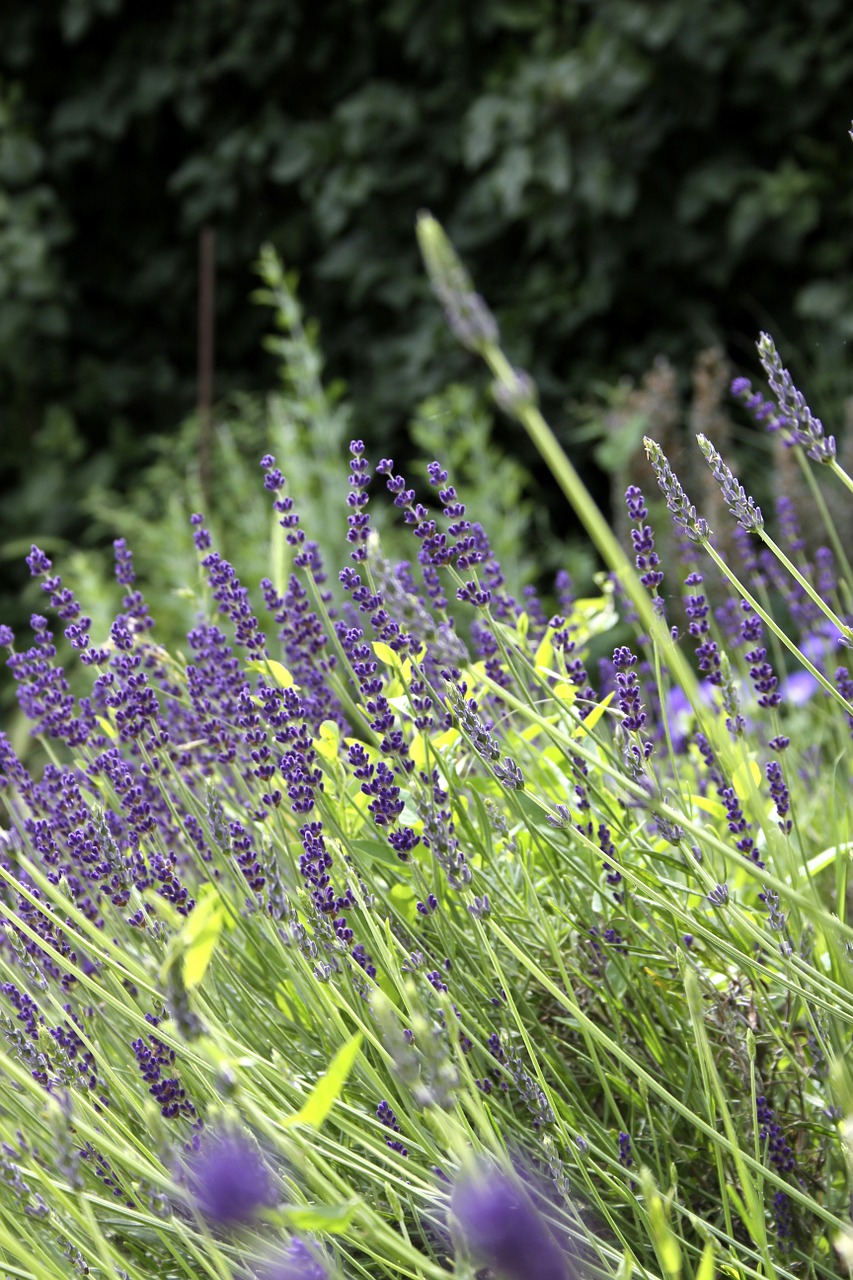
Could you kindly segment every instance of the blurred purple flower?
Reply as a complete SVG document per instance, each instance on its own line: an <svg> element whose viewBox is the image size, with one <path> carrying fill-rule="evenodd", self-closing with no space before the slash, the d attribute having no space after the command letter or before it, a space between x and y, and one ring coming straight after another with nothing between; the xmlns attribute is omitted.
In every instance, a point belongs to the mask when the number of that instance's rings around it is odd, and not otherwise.
<svg viewBox="0 0 853 1280"><path fill-rule="evenodd" d="M668 723L674 751L680 753L686 750L693 719L693 708L688 698L680 686L675 685L667 692L663 712ZM714 689L711 683L706 680L699 683L698 691L701 702L711 708L714 704Z"/></svg>
<svg viewBox="0 0 853 1280"><path fill-rule="evenodd" d="M477 1173L459 1181L454 1189L451 1208L467 1244L479 1263L493 1269L506 1280L570 1280L570 1269L559 1247L542 1218L520 1186L495 1167L481 1167Z"/></svg>
<svg viewBox="0 0 853 1280"><path fill-rule="evenodd" d="M210 1138L202 1147L191 1167L191 1185L198 1207L210 1221L224 1225L233 1225L253 1220L258 1210L274 1203L272 1183L267 1169L258 1153L245 1139L228 1135Z"/></svg>
<svg viewBox="0 0 853 1280"><path fill-rule="evenodd" d="M781 684L781 692L784 700L791 706L801 706L808 702L814 695L820 686L816 678L805 669L796 671L784 678Z"/></svg>
<svg viewBox="0 0 853 1280"><path fill-rule="evenodd" d="M834 657L841 644L841 636L837 628L825 622L816 632L807 636L799 642L799 647L805 657L825 676L829 659ZM780 690L786 702L793 706L805 705L814 695L820 687L819 683L811 673L804 669L797 669L782 680Z"/></svg>
<svg viewBox="0 0 853 1280"><path fill-rule="evenodd" d="M285 1254L263 1271L261 1280L328 1280L328 1270L318 1261L314 1252L301 1240L293 1239Z"/></svg>

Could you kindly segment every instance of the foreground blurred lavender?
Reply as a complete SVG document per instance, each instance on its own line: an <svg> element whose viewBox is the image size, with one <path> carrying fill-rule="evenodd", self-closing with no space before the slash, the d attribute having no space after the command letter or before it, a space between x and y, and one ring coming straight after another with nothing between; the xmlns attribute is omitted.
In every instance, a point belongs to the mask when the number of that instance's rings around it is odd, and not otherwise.
<svg viewBox="0 0 853 1280"><path fill-rule="evenodd" d="M261 1274L260 1280L328 1280L328 1271L317 1259L311 1249L300 1240L294 1239L283 1256L268 1266Z"/></svg>
<svg viewBox="0 0 853 1280"><path fill-rule="evenodd" d="M208 1135L190 1169L190 1182L199 1208L210 1221L220 1225L229 1226L252 1221L256 1216L259 1209L270 1206L274 1201L270 1177L258 1153L245 1139L227 1135L218 1136Z"/></svg>
<svg viewBox="0 0 853 1280"><path fill-rule="evenodd" d="M496 1167L482 1164L476 1171L460 1180L455 1187L450 1208L477 1263L490 1267L506 1280L570 1280L571 1270L542 1216L534 1207L521 1187Z"/></svg>

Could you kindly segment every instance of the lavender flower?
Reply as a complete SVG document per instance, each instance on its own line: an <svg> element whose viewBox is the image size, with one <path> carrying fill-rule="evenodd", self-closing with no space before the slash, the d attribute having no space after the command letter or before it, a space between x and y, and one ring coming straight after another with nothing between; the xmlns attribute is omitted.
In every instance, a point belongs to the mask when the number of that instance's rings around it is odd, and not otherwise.
<svg viewBox="0 0 853 1280"><path fill-rule="evenodd" d="M679 481L659 445L646 436L644 442L645 451L656 477L658 485L676 524L691 542L702 543L707 542L710 537L710 529L706 521L697 515L696 509L689 501Z"/></svg>
<svg viewBox="0 0 853 1280"><path fill-rule="evenodd" d="M683 596L684 609L689 620L688 632L697 642L696 653L700 671L705 674L709 683L713 685L719 685L721 681L720 668L720 656L718 646L710 634L710 626L708 618L709 606L704 591ZM703 575L697 571L692 571L685 580L685 587L698 588L704 583Z"/></svg>
<svg viewBox="0 0 853 1280"><path fill-rule="evenodd" d="M761 333L757 347L760 361L779 406L779 414L774 423L787 445L801 445L812 460L826 464L833 462L836 454L836 443L834 437L824 435L822 423L813 416L801 392L795 387L790 373L783 366L773 340L767 333Z"/></svg>
<svg viewBox="0 0 853 1280"><path fill-rule="evenodd" d="M287 1250L279 1259L268 1266L261 1274L261 1280L328 1280L328 1272L324 1265L318 1260L313 1250L301 1240L295 1238L291 1242Z"/></svg>
<svg viewBox="0 0 853 1280"><path fill-rule="evenodd" d="M627 732L640 732L646 722L646 715L640 697L640 688L636 674L629 669L637 662L636 657L627 646L619 646L613 652L613 665L616 671L615 683L619 698L619 709L623 716L622 725Z"/></svg>
<svg viewBox="0 0 853 1280"><path fill-rule="evenodd" d="M658 589L663 582L663 574L659 568L660 559L655 549L653 529L646 522L648 514L643 493L639 487L632 485L626 490L625 497L629 518L637 527L631 531L631 536L637 569L641 576L641 583L657 597Z"/></svg>
<svg viewBox="0 0 853 1280"><path fill-rule="evenodd" d="M741 606L744 616L741 626L741 634L744 641L756 646L745 653L745 659L750 665L750 676L758 697L758 705L763 708L775 708L781 703L781 695L778 690L778 681L767 658L767 648L760 643L763 633L761 621L748 601L743 600Z"/></svg>
<svg viewBox="0 0 853 1280"><path fill-rule="evenodd" d="M396 1115L387 1100L383 1099L377 1108L376 1115L380 1122L395 1133L402 1132ZM386 1138L386 1146L404 1156L408 1156L408 1150L399 1139Z"/></svg>
<svg viewBox="0 0 853 1280"><path fill-rule="evenodd" d="M766 775L770 788L771 797L776 807L778 825L783 834L789 835L793 828L792 819L788 816L790 809L790 794L779 762L774 760L768 763L765 768Z"/></svg>
<svg viewBox="0 0 853 1280"><path fill-rule="evenodd" d="M460 343L470 351L479 352L498 339L497 323L481 296L475 292L472 281L437 221L424 211L418 215L417 232L419 244L434 292L443 306L448 325Z"/></svg>
<svg viewBox="0 0 853 1280"><path fill-rule="evenodd" d="M524 370L513 367L506 381L495 381L490 389L498 407L510 417L518 417L526 409L537 404L537 394L536 387L531 377Z"/></svg>
<svg viewBox="0 0 853 1280"><path fill-rule="evenodd" d="M542 1217L519 1185L498 1169L483 1165L472 1175L461 1179L455 1186L451 1203L452 1212L462 1231L466 1244L479 1263L494 1270L507 1280L569 1280L571 1273L567 1262Z"/></svg>
<svg viewBox="0 0 853 1280"><path fill-rule="evenodd" d="M764 522L761 510L748 495L725 462L719 452L704 435L700 434L696 437L699 445L732 515L746 531L751 531L763 528Z"/></svg>
<svg viewBox="0 0 853 1280"><path fill-rule="evenodd" d="M504 757L502 762L494 766L494 773L498 780L509 790L524 791L525 783L523 773L515 761L510 757Z"/></svg>
<svg viewBox="0 0 853 1280"><path fill-rule="evenodd" d="M781 1126L775 1118L774 1109L770 1107L764 1094L756 1097L756 1115L760 1128L759 1139L766 1144L766 1152L769 1163L781 1173L793 1172L795 1165L794 1154L785 1137Z"/></svg>
<svg viewBox="0 0 853 1280"><path fill-rule="evenodd" d="M488 917L491 913L491 908L488 896L484 894L482 898L475 896L472 904L468 905L468 910L476 919L483 919Z"/></svg>
<svg viewBox="0 0 853 1280"><path fill-rule="evenodd" d="M207 1139L191 1167L191 1184L198 1207L206 1217L217 1224L229 1226L252 1221L260 1208L271 1206L274 1202L273 1191L269 1174L259 1155L246 1139L228 1135Z"/></svg>

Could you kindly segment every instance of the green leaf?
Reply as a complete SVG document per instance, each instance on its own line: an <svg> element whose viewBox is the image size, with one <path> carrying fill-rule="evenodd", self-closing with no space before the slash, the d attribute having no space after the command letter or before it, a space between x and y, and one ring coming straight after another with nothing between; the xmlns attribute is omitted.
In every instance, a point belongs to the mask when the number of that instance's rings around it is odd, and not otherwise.
<svg viewBox="0 0 853 1280"><path fill-rule="evenodd" d="M837 845L830 846L814 856L806 865L806 871L809 876L816 874L830 865L843 853L849 853L853 846L848 842Z"/></svg>
<svg viewBox="0 0 853 1280"><path fill-rule="evenodd" d="M182 930L178 940L185 948L183 955L183 977L185 987L189 990L199 985L203 979L221 934L225 918L224 908L214 886L204 886L213 891L201 896Z"/></svg>
<svg viewBox="0 0 853 1280"><path fill-rule="evenodd" d="M644 1167L641 1171L641 1183L646 1204L653 1241L664 1272L668 1276L679 1276L681 1272L681 1253L678 1241L668 1222L663 1200L658 1191L650 1170Z"/></svg>
<svg viewBox="0 0 853 1280"><path fill-rule="evenodd" d="M401 660L396 651L391 648L388 644L380 641L374 641L371 645L376 656L384 665L396 668L401 667Z"/></svg>
<svg viewBox="0 0 853 1280"><path fill-rule="evenodd" d="M246 665L248 670L254 671L266 676L272 676L280 688L287 689L296 686L293 677L284 665L274 659L250 660Z"/></svg>
<svg viewBox="0 0 853 1280"><path fill-rule="evenodd" d="M417 896L413 890L407 885L397 883L390 889L388 896L396 910L412 924L418 919L416 906Z"/></svg>
<svg viewBox="0 0 853 1280"><path fill-rule="evenodd" d="M287 1126L306 1124L319 1129L340 1096L345 1082L350 1073L362 1044L362 1033L357 1033L339 1049L325 1074L318 1080L301 1110L284 1121Z"/></svg>
<svg viewBox="0 0 853 1280"><path fill-rule="evenodd" d="M713 1246L710 1241L706 1241L698 1268L696 1274L696 1280L714 1280L715 1267Z"/></svg>
<svg viewBox="0 0 853 1280"><path fill-rule="evenodd" d="M393 848L384 841L372 838L361 838L346 841L346 852L355 856L358 861L364 860L381 864L387 867L397 869L401 866L397 855Z"/></svg>
<svg viewBox="0 0 853 1280"><path fill-rule="evenodd" d="M338 1234L347 1231L361 1203L360 1199L354 1198L336 1205L287 1206L280 1210L280 1215L291 1228L301 1231L314 1231Z"/></svg>

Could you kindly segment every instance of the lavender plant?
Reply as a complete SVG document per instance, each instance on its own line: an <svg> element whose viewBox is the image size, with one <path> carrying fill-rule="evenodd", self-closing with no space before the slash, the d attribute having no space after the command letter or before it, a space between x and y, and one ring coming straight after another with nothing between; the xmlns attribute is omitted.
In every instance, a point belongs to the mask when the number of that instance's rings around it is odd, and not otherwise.
<svg viewBox="0 0 853 1280"><path fill-rule="evenodd" d="M19 702L48 758L44 769L28 770L7 736L0 737L0 785L5 814L0 857L0 1258L8 1275L307 1280L336 1277L646 1277L659 1278L834 1276L851 1236L848 1135L853 1093L847 1062L852 1012L847 750L853 721L848 582L831 554L813 562L771 538L756 506L710 441L701 445L741 532L742 564L726 558L659 447L646 446L682 537L682 559L662 561L642 490L626 494L631 548L620 546L540 415L532 383L505 359L495 325L437 224L425 216L418 227L426 263L455 333L493 369L497 401L520 419L543 450L610 570L606 591L584 599L559 575L556 613L533 594L512 595L483 524L473 520L442 461L430 462L421 489L354 440L339 502L343 538L336 564L327 564L274 456L264 456L258 490L281 546L252 596L201 512L192 516L194 623L181 650L162 645L125 539L114 547L123 608L102 635L46 553L33 546L27 565L45 600L26 638L0 628ZM373 519L382 487L412 550L403 562L386 555ZM790 580L784 628L773 616L770 563ZM88 685L74 693L56 650L62 632ZM705 586L716 574L729 603L712 610ZM785 652L798 661L808 683L794 695ZM680 635L666 616L676 599L690 622ZM778 374L786 405L801 403Z"/></svg>

